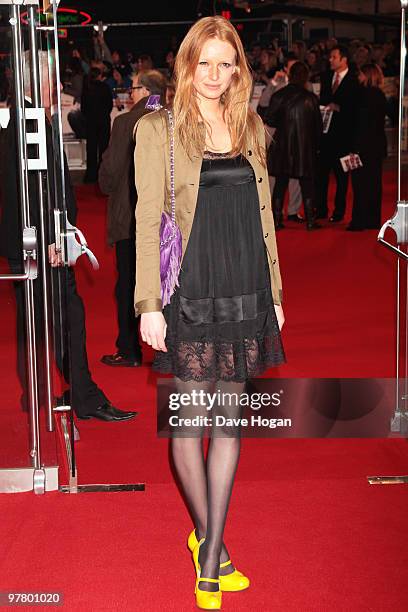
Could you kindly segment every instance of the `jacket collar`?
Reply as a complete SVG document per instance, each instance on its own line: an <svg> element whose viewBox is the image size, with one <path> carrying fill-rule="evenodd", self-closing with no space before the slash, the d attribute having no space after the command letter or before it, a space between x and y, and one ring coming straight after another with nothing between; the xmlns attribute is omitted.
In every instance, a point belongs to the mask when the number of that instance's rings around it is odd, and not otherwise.
<svg viewBox="0 0 408 612"><path fill-rule="evenodd" d="M135 112L145 108L146 103L148 99L148 97L146 96L140 100L130 108L129 113Z"/></svg>

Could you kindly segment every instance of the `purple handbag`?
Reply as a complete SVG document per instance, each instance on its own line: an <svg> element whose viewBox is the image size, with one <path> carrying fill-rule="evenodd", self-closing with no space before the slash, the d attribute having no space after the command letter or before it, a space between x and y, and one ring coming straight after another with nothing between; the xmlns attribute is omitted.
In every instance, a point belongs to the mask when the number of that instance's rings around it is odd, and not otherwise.
<svg viewBox="0 0 408 612"><path fill-rule="evenodd" d="M173 113L167 108L165 108L169 121L170 143L170 190L171 216L163 210L160 225L160 275L162 307L166 306L170 303L170 299L174 292L175 288L179 286L178 278L180 269L183 242L180 230L176 222L176 197L174 185L174 124ZM158 110L162 107L160 103L160 96L156 95L151 95L147 101L145 108L149 108L153 110Z"/></svg>
<svg viewBox="0 0 408 612"><path fill-rule="evenodd" d="M175 211L174 156L174 120L172 112L168 109L164 109L167 113L169 122L170 146L170 185L171 215L164 211L162 213L160 229L160 263L161 293L162 305L163 307L170 303L171 297L175 290L175 286L179 286L178 279L180 268L182 253L182 236L180 230L175 221ZM154 110L158 110L162 108L159 95L151 95L147 101L145 107Z"/></svg>
<svg viewBox="0 0 408 612"><path fill-rule="evenodd" d="M160 229L160 263L161 293L162 303L163 307L170 303L170 299L176 288L179 284L178 279L180 268L182 253L182 237L180 229L176 223L175 218L175 195L174 172L174 121L172 113L169 109L165 109L168 115L170 136L170 187L171 215L164 211L162 213Z"/></svg>

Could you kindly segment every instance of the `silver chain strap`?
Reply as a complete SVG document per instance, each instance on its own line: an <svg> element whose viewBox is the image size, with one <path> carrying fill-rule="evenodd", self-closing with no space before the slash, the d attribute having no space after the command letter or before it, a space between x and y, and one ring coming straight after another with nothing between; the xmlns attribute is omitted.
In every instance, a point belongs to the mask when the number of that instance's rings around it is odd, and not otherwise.
<svg viewBox="0 0 408 612"><path fill-rule="evenodd" d="M164 109L167 113L169 122L170 142L170 195L171 207L172 233L167 240L159 242L161 247L166 245L175 238L176 234L175 209L175 189L174 174L175 170L174 153L174 119L171 110L166 108Z"/></svg>

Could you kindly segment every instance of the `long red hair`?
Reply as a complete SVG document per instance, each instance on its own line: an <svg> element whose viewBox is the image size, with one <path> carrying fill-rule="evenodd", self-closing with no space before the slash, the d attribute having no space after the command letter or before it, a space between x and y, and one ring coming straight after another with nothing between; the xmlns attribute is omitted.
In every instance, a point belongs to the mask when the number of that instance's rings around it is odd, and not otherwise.
<svg viewBox="0 0 408 612"><path fill-rule="evenodd" d="M203 152L205 145L205 134L202 128L204 120L200 112L194 90L193 79L203 45L207 40L215 38L228 43L234 48L236 56L235 60L236 66L231 83L221 99L224 109L224 117L230 133L232 148L232 154L246 154L249 148L253 148L255 154L261 162L265 165L265 151L259 140L257 133L257 116L249 105L253 84L252 76L239 35L233 25L226 18L219 16L202 18L193 25L182 42L176 58L174 73L176 91L174 101L174 109L176 132L183 146L189 154Z"/></svg>

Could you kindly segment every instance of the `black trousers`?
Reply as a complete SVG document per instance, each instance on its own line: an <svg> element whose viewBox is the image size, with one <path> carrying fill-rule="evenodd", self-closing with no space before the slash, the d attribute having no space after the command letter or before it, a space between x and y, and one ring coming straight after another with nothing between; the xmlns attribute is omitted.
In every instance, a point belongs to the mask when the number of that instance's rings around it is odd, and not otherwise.
<svg viewBox="0 0 408 612"><path fill-rule="evenodd" d="M332 215L340 219L344 217L346 206L347 191L349 178L349 172L344 172L339 159L342 155L325 148L320 153L318 167L317 188L316 209L317 215L324 217L328 215L328 203L327 203L330 172L333 171L336 179L336 186L335 205Z"/></svg>
<svg viewBox="0 0 408 612"><path fill-rule="evenodd" d="M352 170L353 202L352 218L351 225L357 228L364 229L379 229L381 225L382 182L382 173L383 157L377 157L371 158L361 155L363 166L353 171Z"/></svg>
<svg viewBox="0 0 408 612"><path fill-rule="evenodd" d="M116 252L117 280L115 290L115 294L117 306L118 327L119 331L116 343L119 352L131 358L136 357L141 357L142 353L139 341L138 332L140 317L135 317L134 300L136 265L135 240L127 239L117 241L115 246Z"/></svg>
<svg viewBox="0 0 408 612"><path fill-rule="evenodd" d="M56 365L70 388L67 400L71 402L75 412L79 416L83 415L108 401L105 395L92 379L88 363L86 345L85 312L83 302L77 291L74 270L70 268L52 269L54 288L58 283L61 288L60 294L54 290L51 307L54 325L54 349ZM26 352L25 299L23 282L14 283L17 311L17 371L23 391L22 405L26 410L28 403L28 394L26 368ZM39 401L43 404L45 389L45 381L43 361L44 347L42 343L43 333L43 306L42 283L41 279L36 279L33 283L33 287L35 311L35 328L37 344L37 368L39 380ZM16 272L21 272L21 266L18 261L10 261L10 268Z"/></svg>
<svg viewBox="0 0 408 612"><path fill-rule="evenodd" d="M280 175L276 177L275 185L273 193L273 199L279 199L283 201L285 197L289 182L290 178L289 176ZM303 202L306 200L313 199L314 195L314 179L307 177L301 177L298 179L300 184Z"/></svg>
<svg viewBox="0 0 408 612"><path fill-rule="evenodd" d="M86 148L87 162L86 179L97 182L99 166L104 152L108 146L110 135L110 117L107 121L99 122L93 122L87 116L87 127Z"/></svg>

